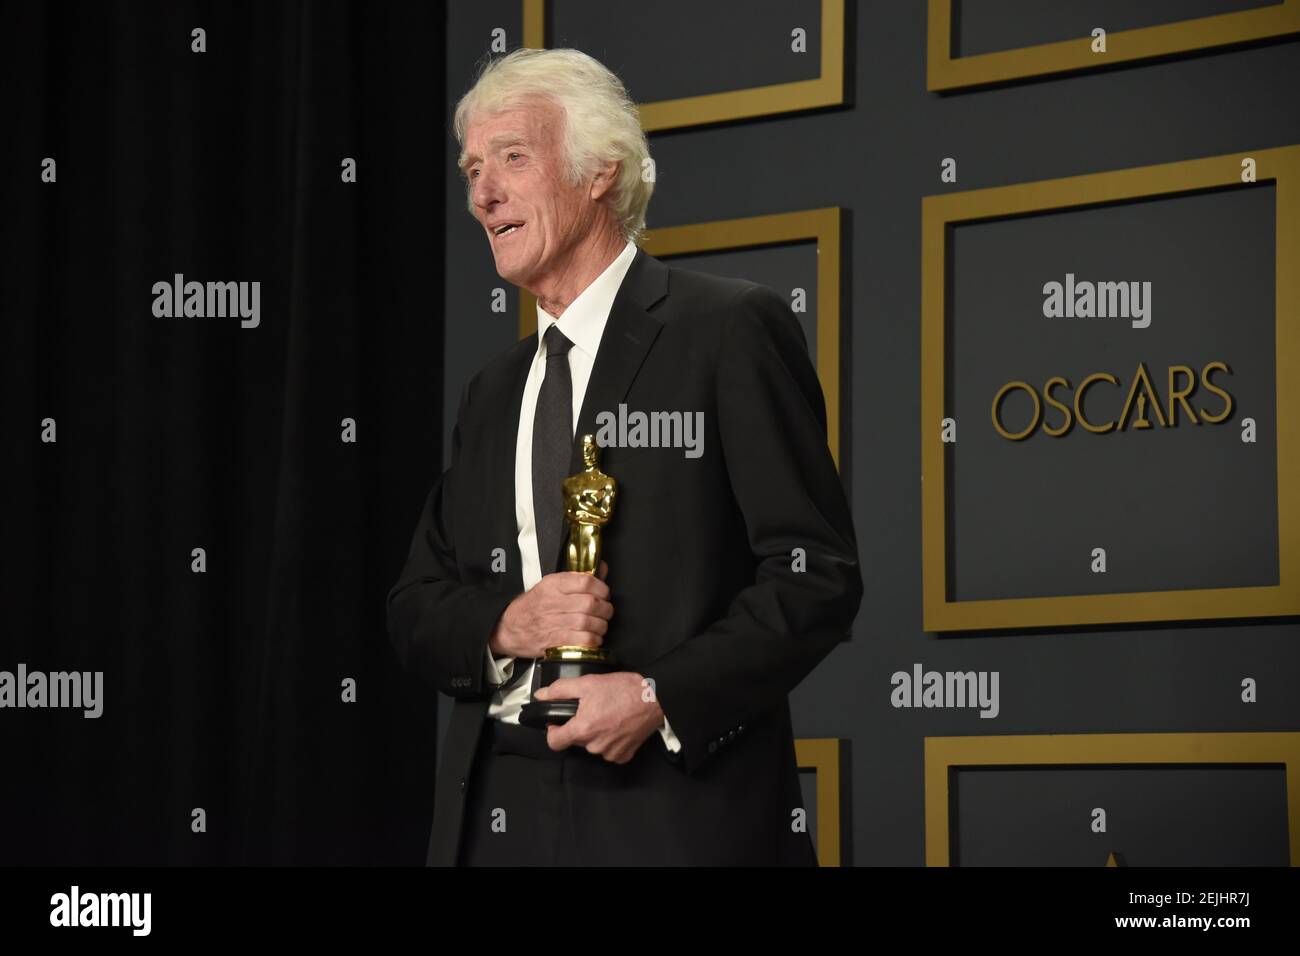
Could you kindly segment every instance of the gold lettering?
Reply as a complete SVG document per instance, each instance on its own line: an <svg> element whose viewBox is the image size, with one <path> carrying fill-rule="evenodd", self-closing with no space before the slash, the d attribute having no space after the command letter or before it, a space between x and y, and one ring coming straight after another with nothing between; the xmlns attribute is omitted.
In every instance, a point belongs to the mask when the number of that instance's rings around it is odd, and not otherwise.
<svg viewBox="0 0 1300 956"><path fill-rule="evenodd" d="M1095 424L1086 419L1082 410L1082 403L1085 391L1094 381L1106 381L1113 385L1119 386L1118 379L1109 373L1099 372L1091 375L1084 379L1075 394L1074 403L1075 416L1081 425L1092 433L1101 434L1107 433L1115 427L1115 422L1107 422L1104 426Z"/></svg>
<svg viewBox="0 0 1300 956"><path fill-rule="evenodd" d="M1045 419L1042 426L1044 432L1053 437L1059 437L1064 435L1072 428L1073 418L1069 406L1055 399L1051 393L1053 388L1062 385L1068 389L1071 387L1068 379L1056 375L1045 384L1043 396L1046 402L1064 413L1064 419L1061 425L1054 427L1047 424Z"/></svg>
<svg viewBox="0 0 1300 956"><path fill-rule="evenodd" d="M1171 427L1176 426L1176 417L1177 409L1175 402L1181 404L1188 418L1195 424L1201 424L1194 411L1186 401L1186 397L1194 392L1196 388L1196 377L1192 369L1183 365L1171 365L1168 369L1169 409L1169 423ZM1187 387L1184 391L1178 389L1175 380L1178 372L1187 376Z"/></svg>
<svg viewBox="0 0 1300 956"><path fill-rule="evenodd" d="M1205 421L1212 423L1218 423L1228 418L1231 413L1233 405L1232 396L1226 391L1212 384L1209 378L1210 369L1219 369L1230 375L1231 371L1225 362L1215 361L1207 364L1201 372L1201 382L1206 389L1222 397L1225 404L1224 410L1216 416L1211 416L1203 407L1201 411Z"/></svg>
<svg viewBox="0 0 1300 956"><path fill-rule="evenodd" d="M1041 412L1041 404L1037 392L1025 382L1017 381L1012 381L1003 386L996 394L992 404L991 414L994 427L1001 436L1009 440L1016 441L1026 438L1037 426ZM1030 423L1023 432L1011 434L1003 427L999 417L999 406L1002 399L1010 390L1017 387L1022 388L1034 399L1034 413Z"/></svg>
<svg viewBox="0 0 1300 956"><path fill-rule="evenodd" d="M1147 404L1154 409L1157 419L1162 427L1168 427L1160 405L1158 395L1155 394L1143 362L1139 362L1138 368L1121 413L1119 421L1119 430L1124 430L1129 412L1140 384L1144 387Z"/></svg>

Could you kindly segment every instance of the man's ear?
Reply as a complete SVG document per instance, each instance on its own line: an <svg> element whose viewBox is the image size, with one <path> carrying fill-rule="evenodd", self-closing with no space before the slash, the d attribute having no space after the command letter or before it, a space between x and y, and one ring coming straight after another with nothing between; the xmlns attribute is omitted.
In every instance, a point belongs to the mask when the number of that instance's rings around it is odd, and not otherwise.
<svg viewBox="0 0 1300 956"><path fill-rule="evenodd" d="M597 172L592 181L590 195L593 200L598 201L614 187L621 167L621 161L614 160L604 163Z"/></svg>

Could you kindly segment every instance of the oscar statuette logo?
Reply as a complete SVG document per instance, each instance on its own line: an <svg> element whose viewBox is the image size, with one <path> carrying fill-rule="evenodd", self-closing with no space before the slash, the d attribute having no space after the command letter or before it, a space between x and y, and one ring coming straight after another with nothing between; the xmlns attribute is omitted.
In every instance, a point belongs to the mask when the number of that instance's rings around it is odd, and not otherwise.
<svg viewBox="0 0 1300 956"><path fill-rule="evenodd" d="M617 481L600 470L597 462L598 450L594 435L585 433L582 438L583 471L564 479L562 486L569 534L566 552L567 570L595 575L600 565L602 548L602 529L610 522L617 493ZM546 650L534 669L530 695L559 679L615 671L615 662L605 648L580 645L557 645ZM563 724L577 713L578 700L534 700L521 707L520 724L544 729L548 724Z"/></svg>

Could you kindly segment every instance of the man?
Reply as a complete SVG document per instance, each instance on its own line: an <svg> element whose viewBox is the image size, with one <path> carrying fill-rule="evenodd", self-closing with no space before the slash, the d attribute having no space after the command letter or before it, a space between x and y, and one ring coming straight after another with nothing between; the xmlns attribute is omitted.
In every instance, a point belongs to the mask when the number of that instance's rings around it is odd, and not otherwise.
<svg viewBox="0 0 1300 956"><path fill-rule="evenodd" d="M455 124L470 207L484 231L500 275L537 296L538 334L520 341L473 376L461 394L449 468L434 485L424 506L405 567L388 597L388 631L402 663L454 700L437 782L429 864L814 864L796 765L787 693L847 634L863 594L851 516L826 440L824 399L797 320L781 296L761 285L668 267L636 248L652 186L638 113L617 76L578 50L521 50L489 64L457 107ZM561 481L582 469L581 440L620 411L674 413L682 425L677 448L627 441L607 427L598 465L618 482L617 505L603 533L600 575L565 571ZM608 647L620 670L560 680L532 694L535 659L558 643ZM519 725L519 708L533 698L578 700L577 716L544 730Z"/></svg>

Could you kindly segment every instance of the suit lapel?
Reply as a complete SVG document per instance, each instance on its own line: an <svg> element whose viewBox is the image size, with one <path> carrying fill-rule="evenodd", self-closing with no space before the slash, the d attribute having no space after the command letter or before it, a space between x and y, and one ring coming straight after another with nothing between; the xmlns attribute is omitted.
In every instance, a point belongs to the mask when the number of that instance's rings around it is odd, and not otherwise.
<svg viewBox="0 0 1300 956"><path fill-rule="evenodd" d="M667 294L668 268L639 248L614 300L601 339L584 398L572 447L569 474L575 474L582 469L581 439L584 434L597 432L595 417L602 411L617 412L662 326L661 322L646 311Z"/></svg>

